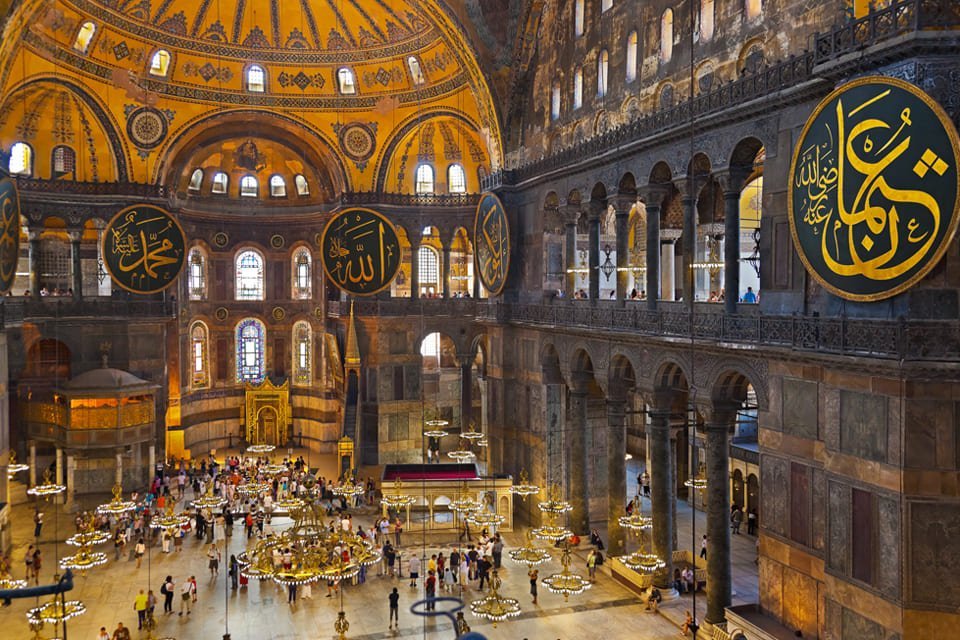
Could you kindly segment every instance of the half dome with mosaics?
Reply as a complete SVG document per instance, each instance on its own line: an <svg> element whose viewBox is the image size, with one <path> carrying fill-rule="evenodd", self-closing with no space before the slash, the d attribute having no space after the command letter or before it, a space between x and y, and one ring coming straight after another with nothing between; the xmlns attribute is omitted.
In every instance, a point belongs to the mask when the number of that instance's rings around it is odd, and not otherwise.
<svg viewBox="0 0 960 640"><path fill-rule="evenodd" d="M270 206L332 201L338 193L364 191L416 192L416 171L399 168L407 162L397 157L422 130L447 131L451 140L464 140L460 160L433 165L437 184L445 185L450 163L462 166L468 192L480 191L479 177L499 167L502 155L497 112L485 76L459 25L463 19L445 3L372 0L281 2L277 0L215 1L64 0L56 3L28 0L15 9L0 47L3 54L0 123L4 154L26 153L20 175L39 179L87 182L136 182L166 185L169 193L196 198L213 190L187 188L197 169L211 170L210 157L224 157L249 141L242 133L226 136L225 129L261 130L264 121L280 135L252 142L266 158L266 166L249 173L257 179L259 200L269 199L271 176L283 175L290 191L301 174L312 184L307 197L270 199ZM186 157L182 151L201 137L208 148L200 157ZM222 195L239 198L239 174ZM69 154L68 171L53 155Z"/></svg>

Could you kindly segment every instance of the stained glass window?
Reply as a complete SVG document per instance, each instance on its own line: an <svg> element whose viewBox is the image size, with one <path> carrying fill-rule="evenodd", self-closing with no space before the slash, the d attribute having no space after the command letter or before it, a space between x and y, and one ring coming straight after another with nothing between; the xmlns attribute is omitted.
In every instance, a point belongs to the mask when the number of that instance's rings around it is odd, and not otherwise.
<svg viewBox="0 0 960 640"><path fill-rule="evenodd" d="M205 257L201 249L195 247L189 252L188 265L188 276L189 298L192 300L201 300L205 299L206 293L206 264Z"/></svg>
<svg viewBox="0 0 960 640"><path fill-rule="evenodd" d="M302 385L309 385L312 381L312 368L311 364L312 358L312 330L310 324L305 321L300 321L295 324L293 331L294 357L293 368L295 384Z"/></svg>
<svg viewBox="0 0 960 640"><path fill-rule="evenodd" d="M254 250L247 250L238 254L236 260L236 300L264 300L264 264L262 256Z"/></svg>
<svg viewBox="0 0 960 640"><path fill-rule="evenodd" d="M201 322L195 322L191 330L191 343L192 383L194 387L202 387L207 386L209 378L208 371L208 335L206 326Z"/></svg>
<svg viewBox="0 0 960 640"><path fill-rule="evenodd" d="M262 381L265 375L264 351L265 341L265 328L262 322L256 319L244 319L237 325L236 334L236 347L237 381L258 383Z"/></svg>
<svg viewBox="0 0 960 640"><path fill-rule="evenodd" d="M310 299L312 290L311 265L312 262L310 253L306 248L301 247L294 253L293 260L293 299Z"/></svg>

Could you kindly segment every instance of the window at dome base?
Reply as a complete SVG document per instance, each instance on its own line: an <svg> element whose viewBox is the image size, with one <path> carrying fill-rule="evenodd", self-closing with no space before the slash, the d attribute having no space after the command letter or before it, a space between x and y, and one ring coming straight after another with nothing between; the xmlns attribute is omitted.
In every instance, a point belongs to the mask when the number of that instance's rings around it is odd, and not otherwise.
<svg viewBox="0 0 960 640"><path fill-rule="evenodd" d="M246 74L246 87L248 91L253 92L261 93L265 92L266 75L264 68L255 64L248 67Z"/></svg>
<svg viewBox="0 0 960 640"><path fill-rule="evenodd" d="M312 380L311 352L312 340L312 327L305 321L300 321L295 324L293 331L294 351L293 373L294 383L300 385L309 385Z"/></svg>
<svg viewBox="0 0 960 640"><path fill-rule="evenodd" d="M299 196L308 196L310 192L309 191L309 186L305 176L298 174L294 178L297 194Z"/></svg>
<svg viewBox="0 0 960 640"><path fill-rule="evenodd" d="M204 174L202 169L196 169L192 174L188 186L188 191L199 191L201 187ZM223 174L217 174L220 175L225 175Z"/></svg>
<svg viewBox="0 0 960 640"><path fill-rule="evenodd" d="M415 186L416 194L421 195L432 194L434 191L434 170L429 164L422 164L418 166L416 173L416 184Z"/></svg>
<svg viewBox="0 0 960 640"><path fill-rule="evenodd" d="M166 77L168 73L171 59L171 54L167 51L162 49L155 52L152 58L149 71L151 75L162 77Z"/></svg>
<svg viewBox="0 0 960 640"><path fill-rule="evenodd" d="M312 290L312 261L310 253L306 248L301 247L294 253L293 260L293 298L303 300L310 299Z"/></svg>
<svg viewBox="0 0 960 640"><path fill-rule="evenodd" d="M92 22L89 21L82 24L77 34L73 45L74 49L82 53L87 53L91 41L96 31L96 25Z"/></svg>
<svg viewBox="0 0 960 640"><path fill-rule="evenodd" d="M8 169L10 174L17 175L30 176L32 172L33 152L31 147L27 143L17 142L11 146Z"/></svg>
<svg viewBox="0 0 960 640"><path fill-rule="evenodd" d="M344 67L339 69L337 73L338 85L340 93L344 95L351 95L356 94L356 87L353 72L348 68Z"/></svg>
<svg viewBox="0 0 960 640"><path fill-rule="evenodd" d="M451 164L448 170L448 177L449 193L466 193L466 179L463 167L459 164Z"/></svg>
<svg viewBox="0 0 960 640"><path fill-rule="evenodd" d="M258 383L263 380L265 373L264 353L265 331L263 323L256 319L244 319L237 325L236 336L236 347L237 381Z"/></svg>
<svg viewBox="0 0 960 640"><path fill-rule="evenodd" d="M240 197L258 197L258 182L256 178L250 175L242 177L240 185Z"/></svg>
<svg viewBox="0 0 960 640"><path fill-rule="evenodd" d="M270 178L270 191L271 197L286 197L286 184L283 176L275 175Z"/></svg>
<svg viewBox="0 0 960 640"><path fill-rule="evenodd" d="M247 250L238 254L236 260L236 272L235 279L237 300L264 300L264 264L263 257L255 251Z"/></svg>
<svg viewBox="0 0 960 640"><path fill-rule="evenodd" d="M410 56L408 59L408 65L413 83L415 85L421 85L425 84L426 80L419 61L416 56Z"/></svg>
<svg viewBox="0 0 960 640"><path fill-rule="evenodd" d="M226 194L229 180L227 174L223 172L216 172L213 177L211 192L215 194Z"/></svg>

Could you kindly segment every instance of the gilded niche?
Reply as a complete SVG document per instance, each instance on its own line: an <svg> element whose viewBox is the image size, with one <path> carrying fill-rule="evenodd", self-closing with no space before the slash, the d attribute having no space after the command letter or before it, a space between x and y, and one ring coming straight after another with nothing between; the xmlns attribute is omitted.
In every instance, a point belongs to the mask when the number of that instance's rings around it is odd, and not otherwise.
<svg viewBox="0 0 960 640"><path fill-rule="evenodd" d="M954 236L958 221L958 207L960 150L956 129L943 109L916 86L890 77L865 77L844 85L822 100L806 124L795 151L790 173L789 218L795 246L808 271L828 290L850 300L873 301L891 297L914 286L939 262Z"/></svg>

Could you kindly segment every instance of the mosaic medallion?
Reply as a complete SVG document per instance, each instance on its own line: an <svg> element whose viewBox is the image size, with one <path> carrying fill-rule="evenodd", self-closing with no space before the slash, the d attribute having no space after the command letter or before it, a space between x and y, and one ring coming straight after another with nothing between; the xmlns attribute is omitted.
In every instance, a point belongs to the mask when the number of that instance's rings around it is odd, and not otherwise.
<svg viewBox="0 0 960 640"><path fill-rule="evenodd" d="M134 144L142 149L153 149L163 142L167 134L167 122L163 114L157 110L150 107L140 107L129 114L127 121L127 132L129 137Z"/></svg>
<svg viewBox="0 0 960 640"><path fill-rule="evenodd" d="M21 225L19 199L15 183L8 175L0 179L0 293L6 293L13 286L16 275L16 269L19 257L19 249L20 231Z"/></svg>
<svg viewBox="0 0 960 640"><path fill-rule="evenodd" d="M214 311L215 318L219 321L224 321L228 318L229 314L228 310L224 307L219 307Z"/></svg>
<svg viewBox="0 0 960 640"><path fill-rule="evenodd" d="M285 317L285 310L281 307L277 306L272 309L272 316L276 322L282 321Z"/></svg>
<svg viewBox="0 0 960 640"><path fill-rule="evenodd" d="M104 265L114 284L133 294L150 294L162 291L174 284L184 265L186 237L178 221L168 212L154 205L144 204L129 207L116 214L108 224L103 235L102 250Z"/></svg>
<svg viewBox="0 0 960 640"><path fill-rule="evenodd" d="M271 247L275 249L279 249L283 248L285 244L285 240L283 236L278 234L274 234L270 239L270 243Z"/></svg>
<svg viewBox="0 0 960 640"><path fill-rule="evenodd" d="M367 124L356 122L336 127L341 150L361 169L365 167L367 162L372 156L376 149L376 124Z"/></svg>
<svg viewBox="0 0 960 640"><path fill-rule="evenodd" d="M229 235L225 232L219 232L214 235L213 240L213 244L218 247L222 248L226 246L229 241Z"/></svg>

